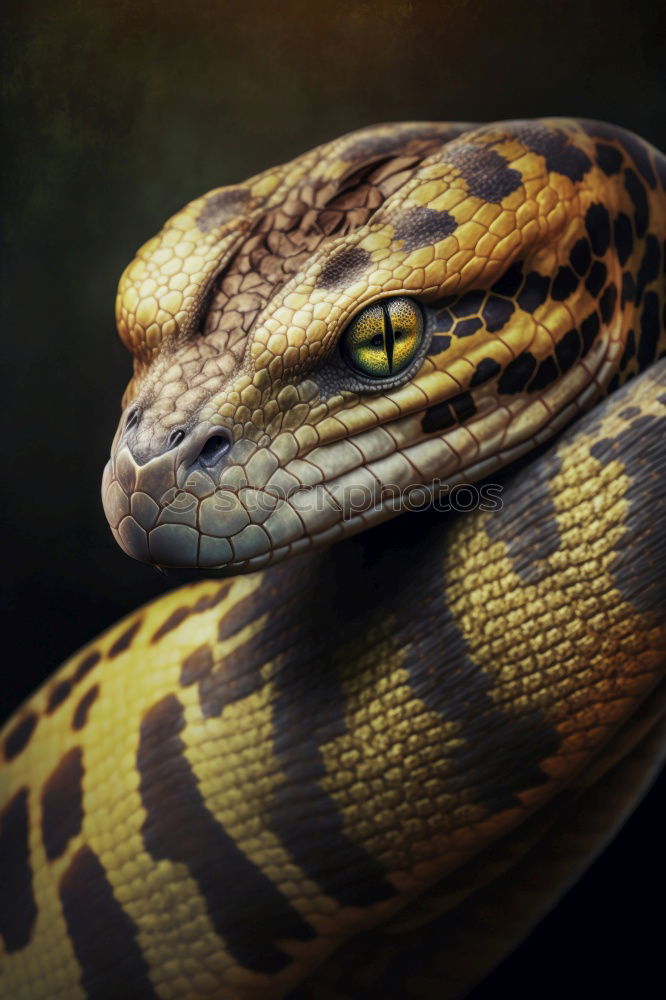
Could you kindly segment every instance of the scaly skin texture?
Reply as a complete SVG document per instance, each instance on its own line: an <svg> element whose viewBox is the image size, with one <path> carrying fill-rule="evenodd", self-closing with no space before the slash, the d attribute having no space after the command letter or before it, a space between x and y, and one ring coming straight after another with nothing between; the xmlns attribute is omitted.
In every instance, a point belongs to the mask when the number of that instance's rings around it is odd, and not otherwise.
<svg viewBox="0 0 666 1000"><path fill-rule="evenodd" d="M524 865L567 813L571 831L588 801L610 831L622 811L599 799L605 781L628 807L664 746L653 734L664 710L657 694L666 663L665 522L666 361L659 361L575 423L550 450L512 474L496 502L446 522L440 513L413 514L335 547L242 576L185 587L135 612L78 654L19 711L2 733L2 996L9 998L199 998L344 997L356 982L368 998L458 996L519 937L598 846L598 838L569 838L570 860L537 895ZM141 251L121 281L118 322L137 362L105 483L105 505L119 541L142 559L246 570L355 531L396 511L371 508L323 527L298 510L302 533L292 541L251 519L248 490L265 491L278 473L307 484L310 466L333 495L344 477L423 485L477 477L534 448L610 388L650 365L662 349L663 161L638 139L604 125L558 122L487 126L392 125L346 137L280 169L193 202ZM370 302L405 293L422 304L428 332L421 353L401 384L356 384L337 347L348 320ZM516 917L503 943L478 942L477 897L488 912ZM226 429L234 444L212 471L194 465L212 429ZM482 894L495 877L495 910ZM195 497L189 505L172 500L176 489ZM256 528L272 543L259 555ZM429 917L430 931L409 931ZM273 510L294 508L287 496Z"/></svg>

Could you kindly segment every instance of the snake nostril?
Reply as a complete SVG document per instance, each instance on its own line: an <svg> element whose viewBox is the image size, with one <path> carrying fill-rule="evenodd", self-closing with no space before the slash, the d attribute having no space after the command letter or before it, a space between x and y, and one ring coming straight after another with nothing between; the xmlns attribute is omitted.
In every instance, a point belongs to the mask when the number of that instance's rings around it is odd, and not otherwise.
<svg viewBox="0 0 666 1000"><path fill-rule="evenodd" d="M231 447L231 439L225 434L218 433L207 439L200 452L198 459L201 465L205 467L211 467L218 463L227 453Z"/></svg>
<svg viewBox="0 0 666 1000"><path fill-rule="evenodd" d="M185 436L185 432L181 428L170 433L167 443L167 447L170 449L176 446L181 443Z"/></svg>

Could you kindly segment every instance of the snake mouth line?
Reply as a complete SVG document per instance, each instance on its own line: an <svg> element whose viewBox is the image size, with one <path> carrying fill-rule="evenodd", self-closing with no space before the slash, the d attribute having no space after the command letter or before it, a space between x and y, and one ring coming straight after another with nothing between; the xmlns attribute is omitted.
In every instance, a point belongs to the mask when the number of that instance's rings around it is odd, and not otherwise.
<svg viewBox="0 0 666 1000"><path fill-rule="evenodd" d="M494 406L490 389L473 420L441 435L423 435L420 414L401 419L401 433L419 439L403 448L386 425L311 451L280 466L268 449L255 449L244 466L235 465L224 471L217 486L210 476L200 474L154 498L141 490L140 476L133 494L120 498L121 514L110 527L123 550L139 560L166 567L217 570L232 574L256 570L295 554L327 545L414 507L414 490L420 490L418 506L436 505L443 489L481 480L554 435L597 398L612 369L606 344L602 344L547 392L537 398L517 397L508 404ZM105 479L105 490L114 486Z"/></svg>

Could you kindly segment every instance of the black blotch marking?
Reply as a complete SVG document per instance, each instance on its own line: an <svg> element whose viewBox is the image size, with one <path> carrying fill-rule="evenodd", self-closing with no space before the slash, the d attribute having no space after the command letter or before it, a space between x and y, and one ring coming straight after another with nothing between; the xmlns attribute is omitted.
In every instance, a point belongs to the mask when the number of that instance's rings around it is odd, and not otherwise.
<svg viewBox="0 0 666 1000"><path fill-rule="evenodd" d="M555 351L559 367L562 374L565 374L572 366L578 358L580 352L581 346L580 338L577 330L571 328L562 338L556 346Z"/></svg>
<svg viewBox="0 0 666 1000"><path fill-rule="evenodd" d="M625 180L625 186L629 194L634 206L634 224L637 237L642 238L645 234L647 230L649 217L649 210L647 197L644 186L634 171L627 167L624 172Z"/></svg>
<svg viewBox="0 0 666 1000"><path fill-rule="evenodd" d="M8 762L18 756L27 745L38 722L38 717L36 713L30 712L13 727L5 738L3 750L5 759Z"/></svg>
<svg viewBox="0 0 666 1000"><path fill-rule="evenodd" d="M518 130L517 136L531 151L544 157L548 171L558 173L568 177L572 181L576 182L581 180L592 167L592 161L582 150L569 143L566 135L558 130L552 130L538 124L531 124Z"/></svg>
<svg viewBox="0 0 666 1000"><path fill-rule="evenodd" d="M83 775L82 751L78 747L70 750L62 759L45 783L42 793L42 816L41 821L42 837L47 858L52 861L64 853L70 840L80 833L83 819L82 785Z"/></svg>
<svg viewBox="0 0 666 1000"><path fill-rule="evenodd" d="M128 649L134 637L138 631L142 623L141 618L131 624L113 643L108 652L108 658L114 658L121 653Z"/></svg>
<svg viewBox="0 0 666 1000"><path fill-rule="evenodd" d="M522 310L528 313L532 313L545 302L548 296L550 287L550 277L542 275L535 271L532 271L526 276L524 284L517 300L519 305Z"/></svg>
<svg viewBox="0 0 666 1000"><path fill-rule="evenodd" d="M494 284L491 290L498 295L508 298L513 298L517 293L523 282L523 273L521 264L517 262L509 267Z"/></svg>
<svg viewBox="0 0 666 1000"><path fill-rule="evenodd" d="M605 282L607 277L607 270L605 265L599 261L595 261L589 274L585 282L585 286L590 295L596 297L599 293Z"/></svg>
<svg viewBox="0 0 666 1000"><path fill-rule="evenodd" d="M634 330L633 329L628 332L627 339L620 363L620 370L624 372L629 362L634 356L636 352L636 342Z"/></svg>
<svg viewBox="0 0 666 1000"><path fill-rule="evenodd" d="M628 216L624 213L619 213L614 223L614 241L621 266L624 267L632 252L633 248L633 235L631 222Z"/></svg>
<svg viewBox="0 0 666 1000"><path fill-rule="evenodd" d="M46 709L47 714L51 714L58 706L66 700L72 690L73 684L71 679L67 679L60 682L53 687L50 692Z"/></svg>
<svg viewBox="0 0 666 1000"><path fill-rule="evenodd" d="M213 660L211 648L208 644L202 644L186 657L182 664L179 682L182 686L186 687L199 682L208 674L210 673L213 667Z"/></svg>
<svg viewBox="0 0 666 1000"><path fill-rule="evenodd" d="M226 705L233 703L244 698L260 689L263 682L260 672L249 668L243 661L243 647L237 652L215 663L211 648L206 644L202 644L186 657L181 667L180 682L182 686L188 686L197 682L199 700L202 713L205 717L219 717Z"/></svg>
<svg viewBox="0 0 666 1000"><path fill-rule="evenodd" d="M600 143L597 143L595 149L597 163L607 176L611 176L619 172L623 162L623 157L619 150L612 146Z"/></svg>
<svg viewBox="0 0 666 1000"><path fill-rule="evenodd" d="M469 392L464 392L450 399L449 403L456 417L458 422L462 423L475 415L477 411L476 406Z"/></svg>
<svg viewBox="0 0 666 1000"><path fill-rule="evenodd" d="M624 496L627 506L623 521L623 537L610 568L617 587L623 596L638 612L650 616L658 626L663 624L663 610L666 605L666 574L662 571L666 561L666 534L662 528L666 514L666 464L663 457L663 443L666 438L666 416L646 412L642 407L642 415L635 418L619 433L596 442L589 450L603 466L617 458L623 465L629 482ZM640 376L641 389L635 381L621 388L607 402L620 414L640 390L642 400L658 399L658 393L666 387L666 361L662 361Z"/></svg>
<svg viewBox="0 0 666 1000"><path fill-rule="evenodd" d="M601 315L602 321L608 325L612 317L617 299L617 287L613 284L609 284L604 291L599 302L599 307Z"/></svg>
<svg viewBox="0 0 666 1000"><path fill-rule="evenodd" d="M608 394L614 393L618 389L619 385L619 374L616 373L611 379L608 384L607 390Z"/></svg>
<svg viewBox="0 0 666 1000"><path fill-rule="evenodd" d="M114 896L113 889L98 858L87 845L77 851L60 882L59 892L63 913L75 954L81 970L81 984L89 1000L116 1000L120 997L131 997L143 1000L158 1000L150 979L148 966L137 940L137 926Z"/></svg>
<svg viewBox="0 0 666 1000"><path fill-rule="evenodd" d="M633 276L631 272L627 271L622 273L621 302L622 307L629 303L634 303L636 299L636 284Z"/></svg>
<svg viewBox="0 0 666 1000"><path fill-rule="evenodd" d="M393 223L394 229L394 240L403 240L402 250L411 251L440 241L451 235L457 227L457 223L454 217L446 211L438 211L425 207L414 206L403 211Z"/></svg>
<svg viewBox="0 0 666 1000"><path fill-rule="evenodd" d="M637 169L652 190L656 189L657 179L654 170L650 161L648 149L644 143L636 136L626 131L622 136L622 144L632 158Z"/></svg>
<svg viewBox="0 0 666 1000"><path fill-rule="evenodd" d="M449 405L448 401L436 404L427 409L422 420L422 428L424 432L429 433L447 429L456 424L456 419Z"/></svg>
<svg viewBox="0 0 666 1000"><path fill-rule="evenodd" d="M492 358L484 358L479 363L470 383L470 387L475 387L488 381L500 372L501 368L500 364Z"/></svg>
<svg viewBox="0 0 666 1000"><path fill-rule="evenodd" d="M439 354L448 349L451 343L451 336L447 335L439 336L435 335L432 338L428 353L431 355Z"/></svg>
<svg viewBox="0 0 666 1000"><path fill-rule="evenodd" d="M569 267L563 266L560 267L552 285L551 295L554 300L563 301L569 297L575 290L578 286L579 280L575 272Z"/></svg>
<svg viewBox="0 0 666 1000"><path fill-rule="evenodd" d="M99 685L94 685L81 698L76 707L72 717L72 728L76 731L81 730L87 722L88 713L92 705L98 697L99 691Z"/></svg>
<svg viewBox="0 0 666 1000"><path fill-rule="evenodd" d="M515 309L515 305L513 301L490 294L483 308L482 315L483 321L488 332L492 333L497 332L503 328L513 314Z"/></svg>
<svg viewBox="0 0 666 1000"><path fill-rule="evenodd" d="M473 290L463 295L452 304L450 310L455 317L462 318L470 316L476 316L479 312L483 303L486 293L485 291Z"/></svg>
<svg viewBox="0 0 666 1000"><path fill-rule="evenodd" d="M77 683L87 675L101 659L101 654L98 650L94 650L83 659L79 664L72 678L73 682Z"/></svg>
<svg viewBox="0 0 666 1000"><path fill-rule="evenodd" d="M594 310L581 322L581 332L582 346L581 357L585 357L588 353L594 342L600 329L600 322L598 313Z"/></svg>
<svg viewBox="0 0 666 1000"><path fill-rule="evenodd" d="M610 218L606 207L601 203L594 203L589 206L585 219L585 224L590 240L593 253L598 257L602 257L606 252L610 245L611 235Z"/></svg>
<svg viewBox="0 0 666 1000"><path fill-rule="evenodd" d="M197 226L203 232L207 232L224 224L234 218L245 205L249 197L249 192L245 189L238 189L224 190L208 197L206 203L197 218Z"/></svg>
<svg viewBox="0 0 666 1000"><path fill-rule="evenodd" d="M448 308L445 308L437 313L435 319L435 332L440 333L447 333L452 327L454 320Z"/></svg>
<svg viewBox="0 0 666 1000"><path fill-rule="evenodd" d="M556 380L559 375L559 370L552 357L548 357L541 361L534 376L527 387L529 392L541 390Z"/></svg>
<svg viewBox="0 0 666 1000"><path fill-rule="evenodd" d="M456 168L465 180L470 195L492 203L498 203L522 186L522 177L520 172L510 167L505 158L496 151L470 143L456 145L447 158Z"/></svg>
<svg viewBox="0 0 666 1000"><path fill-rule="evenodd" d="M2 889L0 905L0 934L3 938L7 952L17 952L29 943L33 925L37 915L37 907L33 891L29 844L28 789L22 787L6 805L0 814L0 885Z"/></svg>
<svg viewBox="0 0 666 1000"><path fill-rule="evenodd" d="M644 254L637 274L636 305L641 303L646 286L658 277L660 269L661 258L661 254L659 241L654 234L650 234L646 237Z"/></svg>
<svg viewBox="0 0 666 1000"><path fill-rule="evenodd" d="M582 277L586 275L589 269L591 261L591 251L589 241L585 238L580 238L571 249L570 260L572 266L579 276Z"/></svg>
<svg viewBox="0 0 666 1000"><path fill-rule="evenodd" d="M175 629L186 619L190 616L191 612L190 608L186 606L182 606L175 609L164 622L160 625L151 638L151 643L156 643L167 634Z"/></svg>
<svg viewBox="0 0 666 1000"><path fill-rule="evenodd" d="M642 411L639 406L630 405L624 409L619 412L619 416L623 419L628 420L640 415Z"/></svg>
<svg viewBox="0 0 666 1000"><path fill-rule="evenodd" d="M523 352L511 361L506 367L498 382L498 391L503 394L513 394L522 391L530 380L535 370L537 362L534 356L529 352Z"/></svg>
<svg viewBox="0 0 666 1000"><path fill-rule="evenodd" d="M155 860L168 859L185 865L198 886L215 929L236 961L255 972L272 974L290 965L293 959L275 943L288 939L307 941L315 936L313 929L300 915L266 875L248 858L209 811L201 794L197 779L185 754L185 745L180 735L185 725L184 708L173 694L164 697L150 708L142 720L137 758L142 801L147 815L141 830L146 849ZM315 850L322 851L322 843L316 843Z"/></svg>
<svg viewBox="0 0 666 1000"><path fill-rule="evenodd" d="M652 363L655 360L660 333L659 310L659 298L656 292L651 291L645 295L643 309L640 320L640 334L636 356L641 369Z"/></svg>
<svg viewBox="0 0 666 1000"><path fill-rule="evenodd" d="M340 288L360 278L371 263L370 253L360 247L354 246L337 252L334 256L325 263L317 282L318 286L325 289L333 289Z"/></svg>
<svg viewBox="0 0 666 1000"><path fill-rule="evenodd" d="M454 335L459 338L463 338L472 335L483 326L482 321L478 318L473 318L460 321L457 322L454 328Z"/></svg>

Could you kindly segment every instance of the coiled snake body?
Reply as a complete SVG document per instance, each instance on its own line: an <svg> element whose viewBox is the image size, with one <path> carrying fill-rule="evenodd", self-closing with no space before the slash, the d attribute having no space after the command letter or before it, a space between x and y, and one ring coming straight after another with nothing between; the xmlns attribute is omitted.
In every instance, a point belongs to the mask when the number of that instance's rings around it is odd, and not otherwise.
<svg viewBox="0 0 666 1000"><path fill-rule="evenodd" d="M117 324L136 364L102 490L113 535L131 555L164 566L195 566L223 577L184 587L137 611L73 657L10 721L2 736L3 998L85 998L446 997L461 995L510 948L587 863L640 795L663 751L661 680L666 659L664 500L666 395L664 309L665 161L629 132L596 123L550 120L480 126L415 123L366 129L314 150L285 166L193 201L143 247L120 281ZM326 551L327 544L381 522L379 528ZM406 507L439 507L393 520ZM500 467L516 462L512 476L497 480Z"/></svg>

